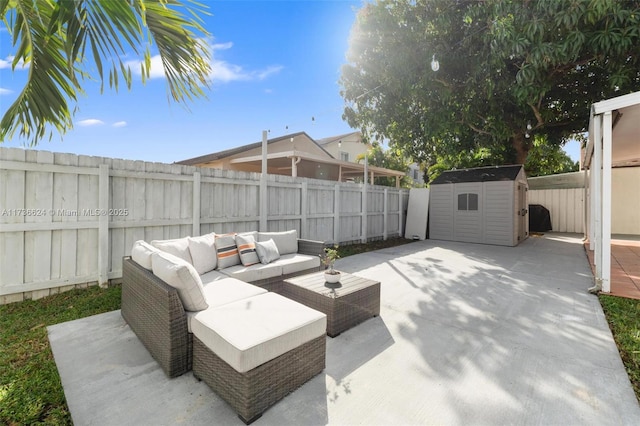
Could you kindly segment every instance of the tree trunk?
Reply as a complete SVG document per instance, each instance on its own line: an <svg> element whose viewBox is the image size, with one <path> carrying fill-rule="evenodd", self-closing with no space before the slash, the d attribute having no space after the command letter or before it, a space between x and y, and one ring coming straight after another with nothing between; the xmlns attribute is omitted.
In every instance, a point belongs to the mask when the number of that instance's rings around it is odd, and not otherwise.
<svg viewBox="0 0 640 426"><path fill-rule="evenodd" d="M516 134L511 138L512 145L516 152L516 164L520 164L524 165L527 159L528 154L530 147L528 143L528 139L522 134Z"/></svg>

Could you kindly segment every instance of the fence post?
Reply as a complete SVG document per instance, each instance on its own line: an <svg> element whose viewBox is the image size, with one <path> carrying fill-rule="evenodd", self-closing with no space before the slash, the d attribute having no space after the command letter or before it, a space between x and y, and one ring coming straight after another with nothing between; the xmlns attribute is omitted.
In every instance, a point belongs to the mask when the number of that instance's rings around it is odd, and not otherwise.
<svg viewBox="0 0 640 426"><path fill-rule="evenodd" d="M403 190L399 189L401 190L398 190L398 222L399 236L401 239L404 235L403 224Z"/></svg>
<svg viewBox="0 0 640 426"><path fill-rule="evenodd" d="M268 204L267 195L268 191L267 184L267 146L268 142L267 137L268 131L262 131L262 162L261 166L260 189L260 215L259 230L263 232L268 231L267 226Z"/></svg>
<svg viewBox="0 0 640 426"><path fill-rule="evenodd" d="M367 157L365 154L364 171L364 179L362 191L362 214L361 227L362 225L361 239L362 243L367 243L368 212L368 208L367 195L368 187L367 183L368 177L368 162Z"/></svg>
<svg viewBox="0 0 640 426"><path fill-rule="evenodd" d="M333 230L334 228L334 244L339 244L340 240L340 195L340 184L336 184L334 191L334 225Z"/></svg>
<svg viewBox="0 0 640 426"><path fill-rule="evenodd" d="M301 211L301 238L306 238L308 234L307 229L308 200L308 183L304 180L301 185L301 207L300 205Z"/></svg>
<svg viewBox="0 0 640 426"><path fill-rule="evenodd" d="M193 177L193 208L192 215L193 221L192 236L200 236L201 234L200 226L201 204L201 176L200 172L194 172Z"/></svg>
<svg viewBox="0 0 640 426"><path fill-rule="evenodd" d="M388 188L384 188L384 201L383 228L383 240L387 240L388 238Z"/></svg>
<svg viewBox="0 0 640 426"><path fill-rule="evenodd" d="M100 287L105 287L108 285L109 255L109 191L109 166L106 164L99 164L99 171L98 194L99 221L98 230L98 283Z"/></svg>

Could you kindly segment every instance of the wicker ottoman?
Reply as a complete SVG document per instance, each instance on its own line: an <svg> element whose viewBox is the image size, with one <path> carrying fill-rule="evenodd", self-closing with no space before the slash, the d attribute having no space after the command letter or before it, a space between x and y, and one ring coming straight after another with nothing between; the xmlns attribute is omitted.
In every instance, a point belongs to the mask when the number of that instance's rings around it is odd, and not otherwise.
<svg viewBox="0 0 640 426"><path fill-rule="evenodd" d="M325 366L326 342L326 315L274 293L266 293L199 313L192 319L193 345L193 373L195 377L204 381L221 397L230 404L244 422L248 424L259 418L264 411L323 370Z"/></svg>

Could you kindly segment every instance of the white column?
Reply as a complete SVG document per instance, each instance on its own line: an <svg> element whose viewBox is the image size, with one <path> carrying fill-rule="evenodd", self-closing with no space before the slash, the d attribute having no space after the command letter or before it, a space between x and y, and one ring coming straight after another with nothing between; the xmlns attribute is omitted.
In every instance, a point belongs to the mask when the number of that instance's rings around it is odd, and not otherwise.
<svg viewBox="0 0 640 426"><path fill-rule="evenodd" d="M606 293L610 293L611 257L611 178L612 154L612 112L608 111L604 113L602 128L603 139L602 172L602 217L602 234L601 238L602 244L602 260L601 267L602 291Z"/></svg>
<svg viewBox="0 0 640 426"><path fill-rule="evenodd" d="M592 165L592 172L594 175L594 184L592 194L594 209L593 211L594 215L593 221L594 229L594 261L596 268L596 287L601 288L601 281L602 277L601 273L602 257L602 115L596 117L596 124L594 127L594 145Z"/></svg>

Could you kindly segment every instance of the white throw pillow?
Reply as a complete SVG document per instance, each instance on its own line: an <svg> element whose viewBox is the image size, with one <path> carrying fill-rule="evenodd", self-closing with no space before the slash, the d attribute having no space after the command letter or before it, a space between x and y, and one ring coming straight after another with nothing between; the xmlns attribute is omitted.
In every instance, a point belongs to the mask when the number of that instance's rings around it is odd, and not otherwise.
<svg viewBox="0 0 640 426"><path fill-rule="evenodd" d="M235 234L226 234L222 235L216 235L215 242L216 251L218 259L218 269L223 269L232 266L237 265L241 263L235 239Z"/></svg>
<svg viewBox="0 0 640 426"><path fill-rule="evenodd" d="M239 234L235 236L235 238L237 247L241 262L245 266L249 266L255 264L260 263L260 260L257 254L256 249L256 245L254 237L251 235L243 235Z"/></svg>
<svg viewBox="0 0 640 426"><path fill-rule="evenodd" d="M189 251L192 259L193 265L198 273L202 275L216 268L217 264L217 259L215 245L215 232L197 237L188 237Z"/></svg>
<svg viewBox="0 0 640 426"><path fill-rule="evenodd" d="M151 245L163 251L178 257L186 261L191 264L193 263L189 250L189 246L188 237L183 238L164 240L155 240L151 241Z"/></svg>
<svg viewBox="0 0 640 426"><path fill-rule="evenodd" d="M290 230L292 231L276 232L258 232L258 241L263 242L272 239L275 243L278 249L279 254L282 255L293 253L297 253L298 251L297 230Z"/></svg>
<svg viewBox="0 0 640 426"><path fill-rule="evenodd" d="M276 245L272 239L267 241L259 242L256 243L256 251L260 260L261 264L267 264L272 262L280 258L280 254Z"/></svg>
<svg viewBox="0 0 640 426"><path fill-rule="evenodd" d="M137 263L148 270L152 270L152 254L159 251L159 250L148 243L142 240L137 240L134 244L131 251L131 258Z"/></svg>
<svg viewBox="0 0 640 426"><path fill-rule="evenodd" d="M186 311L199 311L209 308L204 295L203 286L200 277L194 267L186 261L168 253L162 252L157 252L152 255L152 268L154 275L166 282L169 286L175 287Z"/></svg>

